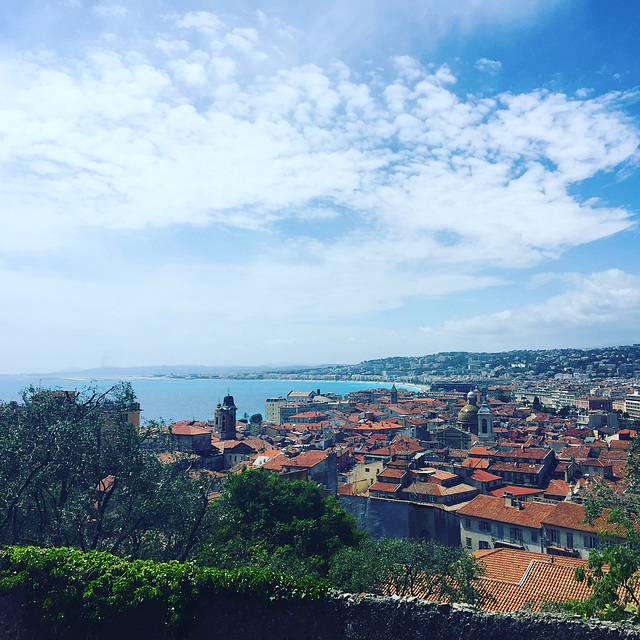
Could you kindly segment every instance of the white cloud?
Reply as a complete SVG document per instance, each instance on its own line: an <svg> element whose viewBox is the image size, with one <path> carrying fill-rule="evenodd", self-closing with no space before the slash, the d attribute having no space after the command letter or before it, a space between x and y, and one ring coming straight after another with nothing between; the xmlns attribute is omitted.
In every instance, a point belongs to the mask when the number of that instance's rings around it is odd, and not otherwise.
<svg viewBox="0 0 640 640"><path fill-rule="evenodd" d="M562 255L566 250L632 228L632 214L626 209L578 196L581 180L623 169L637 160L638 128L623 112L625 94L569 96L541 90L483 98L469 95L449 66L425 66L406 56L389 61L389 68L363 75L343 62L287 65L283 52L299 34L273 18L257 14L255 25L244 26L206 11L167 16L162 33L130 34L126 48L118 37L98 41L76 58L41 49L0 59L0 218L3 224L0 247L13 315L0 319L14 328L36 316L39 296L56 334L70 340L91 324L113 343L140 341L139 357L154 350L147 337L176 333L175 340L193 344L193 333L229 335L230 354L251 352L237 333L248 326L258 342L276 346L285 326L293 326L291 339L302 345L307 331L323 322L333 324L328 334L342 346L356 333L358 346L388 334L355 325L368 315L400 309L409 301L432 301L507 283L496 269L530 267ZM512 322L526 327L526 314L511 310L436 329L435 319L425 319L424 336L458 335L472 329L496 335ZM221 318L215 292L223 286L233 317ZM500 68L497 61L482 58L476 65L490 72ZM477 15L477 6L468 2L459 20ZM96 5L95 11L105 16L118 5ZM165 361L170 361L172 345L162 345ZM33 293L29 302L19 301L23 290ZM42 269L43 258L59 266ZM588 291L587 280L571 287ZM69 299L83 300L70 311ZM354 325L336 329L345 318ZM547 284L541 275L531 286ZM175 318L189 318L179 328Z"/></svg>
<svg viewBox="0 0 640 640"><path fill-rule="evenodd" d="M587 275L570 273L556 275L542 274L536 281L536 285L540 286L554 279L565 282L566 291L541 302L532 304L516 309L511 309L467 319L446 321L434 334L448 341L457 336L467 336L485 345L487 337L495 336L521 345L526 340L549 341L555 339L555 346L568 345L574 343L577 336L585 336L590 329L606 326L611 327L610 341L614 343L620 339L621 332L626 332L628 327L636 325L640 319L640 276L626 273L618 269L611 269Z"/></svg>
<svg viewBox="0 0 640 640"><path fill-rule="evenodd" d="M179 27L215 30L220 41L234 42L241 55L233 57L201 49L184 39L154 40L168 58L163 66L144 55L144 42L137 51L94 49L82 60L17 58L3 63L2 131L4 143L0 158L10 179L1 190L6 212L18 232L1 241L8 252L33 249L29 228L57 227L63 236L72 227L93 226L127 229L173 225L228 225L258 230L321 201L323 209L333 206L366 224L373 221L401 251L410 246L420 261L429 255L447 264L498 263L507 266L531 265L562 252L565 248L611 235L630 226L628 212L593 201L581 201L569 192L577 182L614 168L637 153L638 130L604 98L578 100L556 93L501 94L495 99L460 98L450 89L457 80L447 66L427 70L409 58L395 60L403 75L389 84L349 80L344 67L302 66L245 81L247 69L260 61L242 59L261 38L255 29L226 28L215 15L199 11L175 20ZM440 244L439 234L455 234L459 242Z"/></svg>
<svg viewBox="0 0 640 640"><path fill-rule="evenodd" d="M116 17L120 18L126 16L129 11L127 8L121 5L108 5L98 4L93 6L93 11L99 15L99 16L107 18L110 17Z"/></svg>
<svg viewBox="0 0 640 640"><path fill-rule="evenodd" d="M482 57L476 61L475 66L479 70L487 72L493 75L499 72L502 68L502 62Z"/></svg>

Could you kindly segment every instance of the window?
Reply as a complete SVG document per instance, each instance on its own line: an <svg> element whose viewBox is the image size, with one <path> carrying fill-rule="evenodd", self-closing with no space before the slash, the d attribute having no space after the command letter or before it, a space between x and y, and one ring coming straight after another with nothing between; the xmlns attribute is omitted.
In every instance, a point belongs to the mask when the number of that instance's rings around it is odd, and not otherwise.
<svg viewBox="0 0 640 640"><path fill-rule="evenodd" d="M471 538L467 537L466 540L466 547L468 548L472 548L472 542Z"/></svg>
<svg viewBox="0 0 640 640"><path fill-rule="evenodd" d="M511 527L510 530L510 538L511 542L522 542L523 537L522 534L522 529L521 529L517 527Z"/></svg>
<svg viewBox="0 0 640 640"><path fill-rule="evenodd" d="M567 545L566 543L567 548L574 548L574 544L573 533L567 533L566 535L567 541Z"/></svg>
<svg viewBox="0 0 640 640"><path fill-rule="evenodd" d="M486 434L487 432L487 419L485 418L483 419L482 420L482 433Z"/></svg>
<svg viewBox="0 0 640 640"><path fill-rule="evenodd" d="M491 526L490 522L486 521L481 521L480 524L480 531L490 532L491 530Z"/></svg>
<svg viewBox="0 0 640 640"><path fill-rule="evenodd" d="M470 529L472 528L472 524L471 519L467 517L466 519L465 517L465 528Z"/></svg>
<svg viewBox="0 0 640 640"><path fill-rule="evenodd" d="M370 472L370 468L369 467L365 467L365 472Z"/></svg>
<svg viewBox="0 0 640 640"><path fill-rule="evenodd" d="M480 542L479 540L479 549L489 549L489 543L486 541L481 540Z"/></svg>
<svg viewBox="0 0 640 640"><path fill-rule="evenodd" d="M589 549L598 547L599 540L597 536L584 535L584 543L585 547Z"/></svg>
<svg viewBox="0 0 640 640"><path fill-rule="evenodd" d="M504 527L502 523L501 523L497 525L497 537L500 539L504 538Z"/></svg>
<svg viewBox="0 0 640 640"><path fill-rule="evenodd" d="M549 535L549 539L552 544L557 545L559 542L559 534L557 530L553 529L549 529L548 531Z"/></svg>

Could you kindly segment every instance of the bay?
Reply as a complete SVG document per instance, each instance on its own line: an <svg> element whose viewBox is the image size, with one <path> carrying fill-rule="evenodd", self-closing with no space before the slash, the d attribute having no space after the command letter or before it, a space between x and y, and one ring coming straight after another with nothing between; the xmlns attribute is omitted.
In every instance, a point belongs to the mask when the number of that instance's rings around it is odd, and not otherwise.
<svg viewBox="0 0 640 640"><path fill-rule="evenodd" d="M200 379L166 378L151 379L129 379L141 405L142 420L161 419L170 422L181 420L212 420L216 405L228 394L232 395L238 409L237 418L258 413L265 414L265 402L267 398L284 396L290 391L318 391L342 395L362 389L381 388L390 388L393 383L367 382L294 380ZM120 380L93 380L47 377L38 378L17 376L0 376L0 401L6 402L14 400L19 401L21 390L31 385L38 388L73 390L81 390L91 386L104 391ZM413 385L401 385L413 390Z"/></svg>

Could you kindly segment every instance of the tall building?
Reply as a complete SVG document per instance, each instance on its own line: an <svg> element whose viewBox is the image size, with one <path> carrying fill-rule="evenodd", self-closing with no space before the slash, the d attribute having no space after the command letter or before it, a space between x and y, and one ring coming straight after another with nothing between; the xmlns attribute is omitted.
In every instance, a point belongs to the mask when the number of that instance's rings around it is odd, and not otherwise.
<svg viewBox="0 0 640 640"><path fill-rule="evenodd" d="M480 440L485 441L493 441L494 439L493 427L494 415L485 398L484 399L478 412L478 435Z"/></svg>
<svg viewBox="0 0 640 640"><path fill-rule="evenodd" d="M236 440L236 417L237 407L235 406L233 396L228 395L224 397L223 404L218 403L214 413L214 423L215 431L219 434L220 440Z"/></svg>

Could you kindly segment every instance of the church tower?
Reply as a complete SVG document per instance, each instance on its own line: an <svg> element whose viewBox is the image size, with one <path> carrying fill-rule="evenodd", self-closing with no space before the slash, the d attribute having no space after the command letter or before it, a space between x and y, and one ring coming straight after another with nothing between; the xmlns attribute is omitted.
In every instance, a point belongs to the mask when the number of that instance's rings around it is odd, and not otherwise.
<svg viewBox="0 0 640 640"><path fill-rule="evenodd" d="M398 392L394 383L390 391L390 404L395 405L397 405L398 401Z"/></svg>
<svg viewBox="0 0 640 640"><path fill-rule="evenodd" d="M478 436L480 441L493 441L494 439L493 425L494 415L485 398L478 412Z"/></svg>
<svg viewBox="0 0 640 640"><path fill-rule="evenodd" d="M220 440L236 440L236 417L237 407L235 406L233 396L227 395L224 399L223 404L218 403L214 413L214 421L215 431L219 434Z"/></svg>

